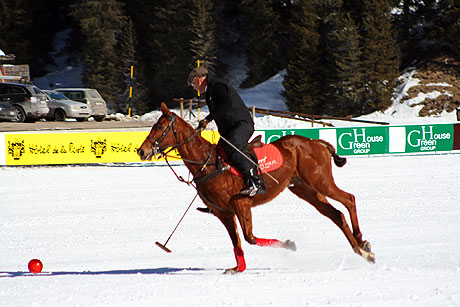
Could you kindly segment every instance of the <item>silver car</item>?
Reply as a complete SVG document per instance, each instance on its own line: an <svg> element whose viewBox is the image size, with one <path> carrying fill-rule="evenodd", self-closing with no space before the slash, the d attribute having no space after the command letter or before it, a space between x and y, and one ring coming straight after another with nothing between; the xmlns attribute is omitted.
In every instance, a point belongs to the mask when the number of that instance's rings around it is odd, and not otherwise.
<svg viewBox="0 0 460 307"><path fill-rule="evenodd" d="M47 97L48 106L50 110L48 114L45 118L49 120L63 121L67 118L73 118L80 122L86 120L91 114L91 110L88 105L80 102L71 100L69 99L61 93L54 90L42 90Z"/></svg>
<svg viewBox="0 0 460 307"><path fill-rule="evenodd" d="M21 122L27 121L28 122L33 122L48 115L49 110L45 95L35 86L30 84L8 83L0 83L0 101L6 102L12 104L16 109L16 121Z"/></svg>
<svg viewBox="0 0 460 307"><path fill-rule="evenodd" d="M101 97L97 90L93 89L85 88L58 88L55 90L63 94L67 97L72 100L79 101L84 103L91 107L92 113L91 111L91 116L97 121L102 121L107 115L107 108L105 100Z"/></svg>

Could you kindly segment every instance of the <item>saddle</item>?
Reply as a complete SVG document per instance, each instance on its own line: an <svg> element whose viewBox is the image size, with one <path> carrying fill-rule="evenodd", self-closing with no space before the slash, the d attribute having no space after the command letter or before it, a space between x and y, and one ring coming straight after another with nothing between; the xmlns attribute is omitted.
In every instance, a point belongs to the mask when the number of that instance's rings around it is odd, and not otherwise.
<svg viewBox="0 0 460 307"><path fill-rule="evenodd" d="M271 144L264 144L261 140L261 134L252 140L246 147L246 151L252 159L253 161L258 163L260 169L267 173L275 170L281 167L284 161L283 157L277 147ZM230 161L227 156L226 152L222 146L218 145L218 154L222 162L223 168L229 168L230 172L234 175L238 176L243 177L243 175L236 167L232 166Z"/></svg>
<svg viewBox="0 0 460 307"><path fill-rule="evenodd" d="M264 146L265 145L261 140L262 136L261 135L257 135L253 140L249 142L246 148L247 151L249 152L253 152L254 150L254 148L260 148Z"/></svg>
<svg viewBox="0 0 460 307"><path fill-rule="evenodd" d="M283 157L277 147L271 144L264 144L261 140L261 136L259 135L249 142L246 148L246 151L255 163L257 160L260 169L267 173L275 170L281 167L284 161ZM225 150L221 145L217 145L217 170L210 174L194 179L194 183L200 183L210 179L229 170L234 175L242 177L244 176L236 167L232 166Z"/></svg>

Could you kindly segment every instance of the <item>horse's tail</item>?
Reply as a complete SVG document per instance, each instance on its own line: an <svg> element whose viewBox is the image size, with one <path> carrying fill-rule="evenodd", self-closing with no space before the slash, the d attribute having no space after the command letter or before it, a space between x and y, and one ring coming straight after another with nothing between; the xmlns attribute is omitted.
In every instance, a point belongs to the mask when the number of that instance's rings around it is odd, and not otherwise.
<svg viewBox="0 0 460 307"><path fill-rule="evenodd" d="M328 149L330 153L333 158L334 162L338 167L342 167L346 164L347 160L346 158L342 157L341 157L337 154L335 149L333 145L332 145L328 142L321 139L316 140L322 145Z"/></svg>

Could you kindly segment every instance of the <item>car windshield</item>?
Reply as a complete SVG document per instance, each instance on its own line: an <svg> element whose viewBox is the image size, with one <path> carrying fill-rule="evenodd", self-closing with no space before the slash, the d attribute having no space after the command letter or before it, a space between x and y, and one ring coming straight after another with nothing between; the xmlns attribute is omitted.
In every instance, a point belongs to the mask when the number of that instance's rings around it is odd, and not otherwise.
<svg viewBox="0 0 460 307"><path fill-rule="evenodd" d="M68 98L64 95L61 93L54 91L50 91L46 93L52 98L50 99L59 100L68 100Z"/></svg>
<svg viewBox="0 0 460 307"><path fill-rule="evenodd" d="M33 90L35 94L41 94L43 93L39 90L41 89L36 88L38 87L33 86Z"/></svg>
<svg viewBox="0 0 460 307"><path fill-rule="evenodd" d="M91 90L87 92L88 97L91 98L102 98L96 90Z"/></svg>

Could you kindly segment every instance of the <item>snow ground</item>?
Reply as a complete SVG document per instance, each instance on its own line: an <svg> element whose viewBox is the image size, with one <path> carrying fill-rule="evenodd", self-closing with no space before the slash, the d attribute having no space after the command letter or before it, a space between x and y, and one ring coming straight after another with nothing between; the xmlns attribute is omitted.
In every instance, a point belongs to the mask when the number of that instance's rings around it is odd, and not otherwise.
<svg viewBox="0 0 460 307"><path fill-rule="evenodd" d="M174 252L168 255L155 245L155 241L165 242L195 194L193 188L178 182L169 167L83 167L1 167L0 204L0 301L3 306L326 306L459 306L460 296L460 197L458 191L460 154L442 155L349 157L347 166L340 169L334 166L333 172L338 186L356 196L361 229L365 239L369 240L376 255L376 265L369 264L353 252L338 228L309 205L287 191L270 203L253 209L254 234L263 237L294 240L297 245L297 252L265 247L256 247L243 242L248 269L244 273L230 276L222 274L224 269L235 265L231 242L222 224L215 217L193 210L202 203L197 200L167 245ZM36 276L27 272L27 263L34 258L42 259L44 271ZM176 170L186 178L187 172L184 166L175 166ZM343 206L332 203L339 209L345 213Z"/></svg>

